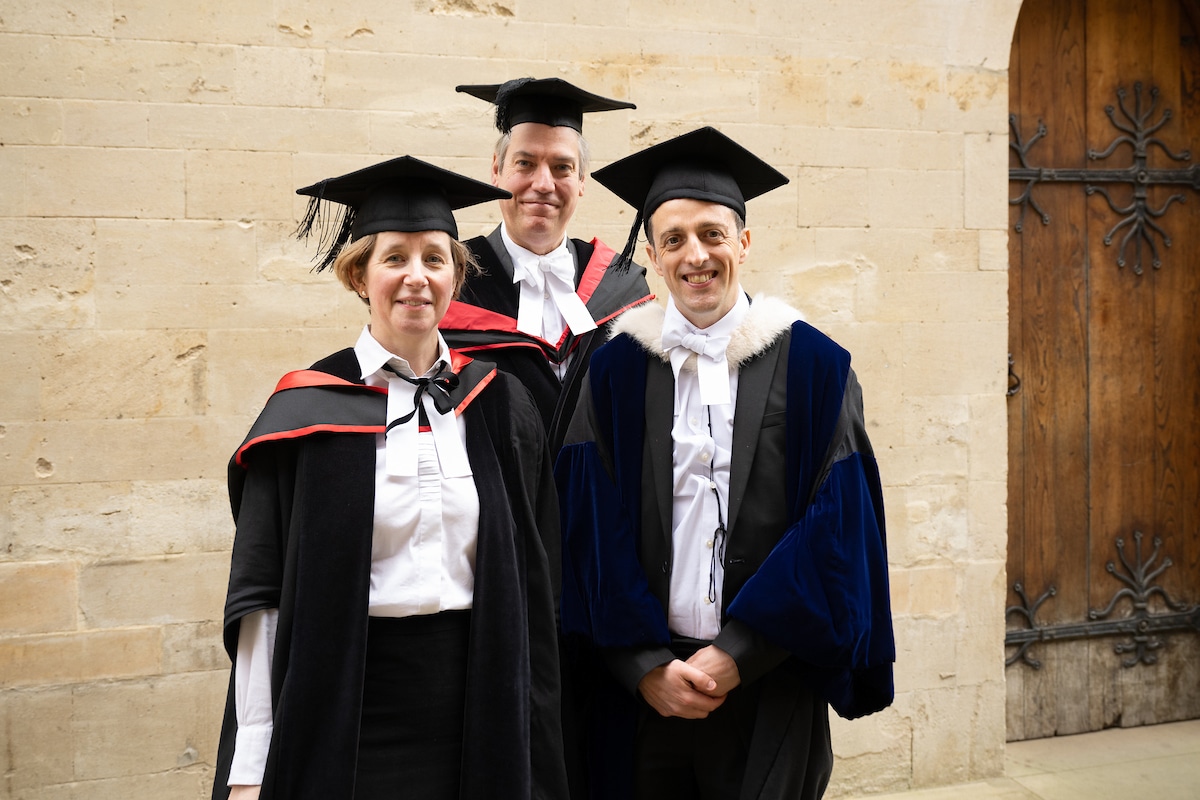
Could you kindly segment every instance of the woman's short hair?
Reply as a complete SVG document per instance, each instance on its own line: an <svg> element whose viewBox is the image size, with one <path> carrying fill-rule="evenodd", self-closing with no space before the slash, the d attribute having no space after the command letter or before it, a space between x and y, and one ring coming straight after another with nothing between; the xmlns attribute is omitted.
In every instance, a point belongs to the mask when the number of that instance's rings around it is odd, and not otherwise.
<svg viewBox="0 0 1200 800"><path fill-rule="evenodd" d="M333 265L334 273L348 290L358 293L368 261L377 240L377 234L369 234L343 246ZM478 274L481 270L473 254L466 245L447 234L449 239L452 258L455 268L455 280L453 296L456 300L468 275ZM364 302L368 302L367 298L362 298Z"/></svg>

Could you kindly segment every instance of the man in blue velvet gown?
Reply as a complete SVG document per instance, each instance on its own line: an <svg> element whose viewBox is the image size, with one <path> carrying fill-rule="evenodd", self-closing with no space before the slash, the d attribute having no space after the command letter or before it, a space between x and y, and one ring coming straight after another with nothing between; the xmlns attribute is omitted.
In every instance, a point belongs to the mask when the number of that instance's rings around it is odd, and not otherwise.
<svg viewBox="0 0 1200 800"><path fill-rule="evenodd" d="M739 798L820 798L833 768L827 706L852 719L891 704L894 649L888 588L882 493L876 464L863 422L862 395L847 351L801 320L799 312L775 298L749 298L738 280L751 248L745 202L788 182L784 176L714 128L704 128L649 148L594 173L594 178L636 208L645 224L648 260L670 290L666 308L651 303L621 316L611 341L596 351L556 468L564 523L563 630L589 646L600 669L589 729L592 797L735 800Z"/></svg>

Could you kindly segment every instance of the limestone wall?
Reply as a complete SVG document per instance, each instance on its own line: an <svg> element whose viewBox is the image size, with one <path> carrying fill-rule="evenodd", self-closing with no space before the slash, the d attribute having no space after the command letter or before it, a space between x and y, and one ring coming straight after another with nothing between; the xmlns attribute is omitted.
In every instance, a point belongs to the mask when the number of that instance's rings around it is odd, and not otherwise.
<svg viewBox="0 0 1200 800"><path fill-rule="evenodd" d="M294 188L404 152L486 179L494 136L489 107L452 89L524 75L560 76L639 107L588 118L595 166L706 123L721 128L791 176L792 184L749 204L753 246L744 285L785 296L854 353L885 485L899 654L896 704L878 716L835 724L833 797L955 782L998 774L1004 745L1003 640L1005 489L1007 58L1019 0L371 0L349 4L264 0L153 2L145 0L0 0L0 581L0 798L201 798L208 794L227 670L219 629L232 531L224 488L225 463L280 374L352 342L365 318L362 306L328 277L308 273L311 252L288 238L302 207ZM630 211L602 187L591 184L571 232L620 244L631 223ZM498 215L485 205L462 215L464 237L489 230Z"/></svg>

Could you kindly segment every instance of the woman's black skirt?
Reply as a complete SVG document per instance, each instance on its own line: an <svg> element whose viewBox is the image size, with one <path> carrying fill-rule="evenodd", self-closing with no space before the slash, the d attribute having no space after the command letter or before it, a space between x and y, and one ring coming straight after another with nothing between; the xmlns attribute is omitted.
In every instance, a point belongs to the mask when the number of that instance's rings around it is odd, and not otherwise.
<svg viewBox="0 0 1200 800"><path fill-rule="evenodd" d="M456 611L401 618L369 617L366 671L354 800L393 800L399 798L421 798L425 800L458 800L461 763L470 611Z"/></svg>

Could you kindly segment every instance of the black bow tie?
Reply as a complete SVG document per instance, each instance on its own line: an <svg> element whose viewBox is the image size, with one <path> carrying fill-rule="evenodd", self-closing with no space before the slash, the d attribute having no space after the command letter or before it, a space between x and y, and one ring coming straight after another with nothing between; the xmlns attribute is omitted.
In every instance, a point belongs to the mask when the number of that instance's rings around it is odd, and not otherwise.
<svg viewBox="0 0 1200 800"><path fill-rule="evenodd" d="M397 418L387 425L385 433L394 427L405 423L412 419L414 415L420 412L419 424L428 424L421 401L422 396L427 393L433 400L438 413L445 415L455 406L450 394L459 386L459 377L444 364L433 377L412 378L402 374L389 364L385 364L383 368L416 387L413 411L403 417ZM439 391L430 391L431 388Z"/></svg>

